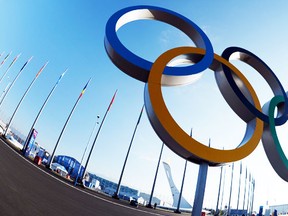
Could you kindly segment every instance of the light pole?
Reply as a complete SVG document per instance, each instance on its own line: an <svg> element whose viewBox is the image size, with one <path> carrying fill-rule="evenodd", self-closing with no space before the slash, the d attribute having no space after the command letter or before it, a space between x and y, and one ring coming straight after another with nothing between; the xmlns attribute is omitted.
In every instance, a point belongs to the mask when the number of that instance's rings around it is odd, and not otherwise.
<svg viewBox="0 0 288 216"><path fill-rule="evenodd" d="M76 180L75 178L74 186L78 185L77 184L78 178L80 173L83 160L86 153L87 148L89 144L94 131L95 131L96 127L99 123L98 121L100 117L101 116L97 115L97 119L94 125L93 130L92 130L87 143L83 154L81 159L79 169L77 173Z"/></svg>
<svg viewBox="0 0 288 216"><path fill-rule="evenodd" d="M88 157L85 164L83 174L84 176L87 169L88 164L93 150L98 137L104 122L109 111L113 103L116 96L118 90L116 90L107 109L101 122L96 135L91 148L89 152ZM83 176L82 177L83 179Z"/></svg>

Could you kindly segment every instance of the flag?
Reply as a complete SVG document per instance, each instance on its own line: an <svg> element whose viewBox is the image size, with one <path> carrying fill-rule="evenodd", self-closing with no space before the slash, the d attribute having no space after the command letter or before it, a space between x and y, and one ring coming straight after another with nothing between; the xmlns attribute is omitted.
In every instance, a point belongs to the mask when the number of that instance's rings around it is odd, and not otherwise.
<svg viewBox="0 0 288 216"><path fill-rule="evenodd" d="M90 78L84 87L79 96L79 98L81 98L83 94L84 94L89 83L91 79L92 78Z"/></svg>
<svg viewBox="0 0 288 216"><path fill-rule="evenodd" d="M12 62L8 67L5 72L0 79L0 84L2 80L8 72L12 66L14 64L21 54L20 54L16 56ZM4 59L1 64L0 67L2 67L2 66L7 59L11 53L11 51Z"/></svg>
<svg viewBox="0 0 288 216"><path fill-rule="evenodd" d="M68 67L61 75L55 85L57 85L65 74L68 70Z"/></svg>
<svg viewBox="0 0 288 216"><path fill-rule="evenodd" d="M17 55L10 64L8 68L10 68L17 60L21 55L21 53Z"/></svg>
<svg viewBox="0 0 288 216"><path fill-rule="evenodd" d="M6 55L4 59L2 61L0 65L0 67L4 64L12 52L10 52L10 53Z"/></svg>
<svg viewBox="0 0 288 216"><path fill-rule="evenodd" d="M114 94L107 110L108 111L109 111L113 103L117 93L118 89L117 89Z"/></svg>
<svg viewBox="0 0 288 216"><path fill-rule="evenodd" d="M47 61L40 69L36 75L36 79L44 69L49 62Z"/></svg>
<svg viewBox="0 0 288 216"><path fill-rule="evenodd" d="M21 71L25 68L28 63L32 60L33 56L31 57L27 60L27 61L22 67L20 70Z"/></svg>
<svg viewBox="0 0 288 216"><path fill-rule="evenodd" d="M144 109L144 105L143 105L138 119L137 124L137 126L140 122L141 117Z"/></svg>

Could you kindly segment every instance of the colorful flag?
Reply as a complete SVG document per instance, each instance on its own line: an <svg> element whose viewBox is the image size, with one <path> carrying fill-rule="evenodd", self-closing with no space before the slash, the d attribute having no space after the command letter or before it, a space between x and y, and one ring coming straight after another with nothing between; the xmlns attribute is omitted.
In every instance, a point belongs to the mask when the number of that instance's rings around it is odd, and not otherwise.
<svg viewBox="0 0 288 216"><path fill-rule="evenodd" d="M16 56L12 62L8 67L5 72L0 79L0 84L1 82L12 66L14 64L21 54L17 55L19 56ZM4 59L1 64L0 67L2 67L2 66L7 59L11 53L11 51Z"/></svg>
<svg viewBox="0 0 288 216"><path fill-rule="evenodd" d="M88 85L91 80L91 78L90 78L84 87L82 91L79 96L80 99L85 92Z"/></svg>
<svg viewBox="0 0 288 216"><path fill-rule="evenodd" d="M61 75L55 85L57 85L65 74L68 70L68 67Z"/></svg>
<svg viewBox="0 0 288 216"><path fill-rule="evenodd" d="M33 56L31 57L27 60L27 61L22 67L20 70L21 71L25 68L28 63L32 60Z"/></svg>
<svg viewBox="0 0 288 216"><path fill-rule="evenodd" d="M107 110L108 111L109 111L113 103L117 93L118 89L117 89L114 94Z"/></svg>
<svg viewBox="0 0 288 216"><path fill-rule="evenodd" d="M47 65L49 62L47 61L40 69L36 75L36 79L37 78Z"/></svg>
<svg viewBox="0 0 288 216"><path fill-rule="evenodd" d="M52 162L53 162L54 157L55 153L56 150L63 134L66 128L67 124L68 124L73 113L77 105L80 100L81 97L84 93L91 79L92 78L90 78L85 86L82 91L76 102L73 107L65 123L59 136L55 146L53 150L49 160L47 164L46 163L46 167L50 167Z"/></svg>
<svg viewBox="0 0 288 216"><path fill-rule="evenodd" d="M23 70L26 66L31 60L34 57L30 57L28 60L22 67L15 78L14 79L13 81L5 93L0 102L0 106L1 106L3 101L14 84L22 72ZM15 58L6 71L2 77L1 77L0 81L1 83L2 79L8 71L12 63L16 61L13 61L17 58ZM21 54L17 55L20 56L20 55Z"/></svg>
<svg viewBox="0 0 288 216"><path fill-rule="evenodd" d="M9 69L17 60L21 55L21 53L17 55L10 64L8 68Z"/></svg>
<svg viewBox="0 0 288 216"><path fill-rule="evenodd" d="M68 68L61 74L61 75L55 85L54 85L46 99L38 113L32 125L29 133L25 141L23 148L23 153L24 151L25 153L28 146L28 138L34 129L34 127L38 120L40 116L48 101L52 95L58 84L66 72L67 72Z"/></svg>
<svg viewBox="0 0 288 216"><path fill-rule="evenodd" d="M4 59L2 61L0 65L0 67L3 65L11 54L13 52L10 52L10 53L6 55Z"/></svg>

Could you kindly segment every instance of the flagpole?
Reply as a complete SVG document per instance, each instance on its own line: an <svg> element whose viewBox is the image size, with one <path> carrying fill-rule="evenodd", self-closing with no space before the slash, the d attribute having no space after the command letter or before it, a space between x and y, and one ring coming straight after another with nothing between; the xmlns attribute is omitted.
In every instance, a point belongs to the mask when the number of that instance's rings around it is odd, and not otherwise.
<svg viewBox="0 0 288 216"><path fill-rule="evenodd" d="M246 167L245 178L245 182L244 193L243 206L243 211L245 208L246 194L247 180L247 165Z"/></svg>
<svg viewBox="0 0 288 216"><path fill-rule="evenodd" d="M137 129L140 122L140 118L141 119L144 108L144 104L141 109L139 117L134 130L129 146L125 159L121 173L118 183L117 188L115 192L112 197L116 199L119 199L119 195L121 183L124 172L126 165L127 161L130 151L132 145Z"/></svg>
<svg viewBox="0 0 288 216"><path fill-rule="evenodd" d="M2 97L5 93L9 87L11 83L10 81L6 86L1 95L0 98L2 98Z"/></svg>
<svg viewBox="0 0 288 216"><path fill-rule="evenodd" d="M253 192L253 176L251 176L251 185L250 192L251 190L250 195L250 201L247 207L247 212L250 213L251 209L252 200Z"/></svg>
<svg viewBox="0 0 288 216"><path fill-rule="evenodd" d="M232 191L233 181L234 167L234 161L232 164L231 178L230 191L229 199L228 208L228 215L230 215L231 207L230 208L231 200Z"/></svg>
<svg viewBox="0 0 288 216"><path fill-rule="evenodd" d="M3 79L8 72L17 60L21 55L21 53L17 55L10 64L0 79L0 83L1 83ZM6 60L9 56L11 52L4 58L5 59L1 62L1 66L3 65ZM25 67L27 63L25 63L24 66Z"/></svg>
<svg viewBox="0 0 288 216"><path fill-rule="evenodd" d="M242 170L242 160L240 163L240 172L239 181L238 192L237 207L237 211L239 208L239 204L240 192L241 184Z"/></svg>
<svg viewBox="0 0 288 216"><path fill-rule="evenodd" d="M224 194L225 186L226 172L226 167L224 167L224 174L223 185L222 190L221 201L220 208L222 211L223 204Z"/></svg>
<svg viewBox="0 0 288 216"><path fill-rule="evenodd" d="M11 54L13 52L9 52L11 53L7 54L0 64L0 68L1 68Z"/></svg>
<svg viewBox="0 0 288 216"><path fill-rule="evenodd" d="M11 84L8 88L0 102L0 107L2 104L2 103L10 90L13 86L16 81L24 69L27 65L32 59L34 57L30 57L30 59L28 59L28 60L22 67L17 75L14 79Z"/></svg>
<svg viewBox="0 0 288 216"><path fill-rule="evenodd" d="M54 155L58 145L61 139L63 134L70 119L77 105L85 91L87 87L91 80L91 78L90 78L80 94L69 115L67 119L59 136L55 146L53 150L52 154L49 161L48 162L46 166L48 168L50 168L51 164L53 161Z"/></svg>
<svg viewBox="0 0 288 216"><path fill-rule="evenodd" d="M255 180L253 177L252 183L253 187L252 192L252 199L250 213L254 212L253 211L254 199L255 185ZM251 213L250 215L252 215Z"/></svg>
<svg viewBox="0 0 288 216"><path fill-rule="evenodd" d="M95 131L97 124L99 124L98 119L99 119L99 115L97 115L97 120L94 125L93 130L92 130L90 135L88 141L84 150L84 152L81 159L79 169L77 173L77 175L75 179L74 186L78 185L77 184L78 178L80 173L83 160L87 150L89 144L94 131Z"/></svg>
<svg viewBox="0 0 288 216"><path fill-rule="evenodd" d="M108 113L113 103L116 96L118 90L116 90L107 109L105 113L103 118L99 127L96 135L91 148L87 159L86 162L85 166L84 167L83 175L85 175L85 173L87 169L88 164L93 150L97 139L102 127ZM82 177L83 179L83 176Z"/></svg>
<svg viewBox="0 0 288 216"><path fill-rule="evenodd" d="M163 151L164 145L164 143L162 143L162 144L159 157L157 166L154 179L152 188L149 200L149 202L146 206L146 207L151 208L152 208L152 200L153 196L156 183L158 172L161 159Z"/></svg>
<svg viewBox="0 0 288 216"><path fill-rule="evenodd" d="M219 185L218 192L217 200L216 209L216 214L218 214L219 210L219 206L218 208L219 204L219 201L221 189L222 179L223 166L221 166L220 175Z"/></svg>
<svg viewBox="0 0 288 216"><path fill-rule="evenodd" d="M28 146L28 140L30 136L33 131L34 127L38 120L43 110L47 103L57 86L60 81L67 71L69 69L67 68L61 75L58 80L53 87L46 99L39 111L30 129L28 136L26 138L23 148L23 153L24 155L26 151Z"/></svg>
<svg viewBox="0 0 288 216"><path fill-rule="evenodd" d="M182 195L183 191L185 178L187 165L187 159L185 162L184 168L182 181L181 186L179 197L177 207L177 209L173 212L177 213L181 213L180 211L180 207ZM190 137L192 137L192 128L190 132ZM209 144L210 146L210 142L209 140Z"/></svg>
<svg viewBox="0 0 288 216"><path fill-rule="evenodd" d="M16 108L13 114L12 115L4 133L5 138L7 134L12 121L22 102L31 88L34 83L40 74L44 69L48 63L47 61L40 69L38 73L37 73L35 77L32 81L27 89L23 95Z"/></svg>
<svg viewBox="0 0 288 216"><path fill-rule="evenodd" d="M250 200L250 192L251 188L250 190L251 182L251 173L249 173L249 182L248 189L248 193L247 200L248 198L247 203L247 211L248 213L248 209Z"/></svg>
<svg viewBox="0 0 288 216"><path fill-rule="evenodd" d="M177 208L174 212L177 213L181 213L180 208L181 200L183 191L185 178L187 165L187 159L185 162L182 181L180 192L178 201Z"/></svg>

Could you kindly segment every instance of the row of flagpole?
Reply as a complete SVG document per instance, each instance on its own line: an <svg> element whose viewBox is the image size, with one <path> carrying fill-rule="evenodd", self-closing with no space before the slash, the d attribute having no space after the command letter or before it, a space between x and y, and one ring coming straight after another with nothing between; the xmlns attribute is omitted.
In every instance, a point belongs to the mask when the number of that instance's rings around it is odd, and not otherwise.
<svg viewBox="0 0 288 216"><path fill-rule="evenodd" d="M246 166L245 186L244 193L243 206L243 210L245 210L245 206L246 200L245 201L246 189L248 183L247 207L246 206L247 213L252 213L253 207L254 194L255 186L255 179L251 178L251 172L249 175L249 180L247 184L247 168ZM137 122L129 145L125 159L120 176L117 186L116 192L114 193L113 198L119 198L119 194L121 185L121 182L127 161L136 132L141 118L144 106L143 106L140 112L140 114ZM154 179L150 196L149 201L146 207L152 207L152 204L151 204L154 192L156 182L160 163L163 151L164 144L163 142L161 148ZM223 186L222 185L223 174L222 170L228 168L221 166L219 186L216 211L220 209L218 209L221 187L222 187L222 191L221 209L222 211L222 205L224 197L224 181ZM231 177L229 197L229 201L227 213L230 214L231 206L231 200L233 192L233 186L234 166L233 162L230 167L231 167ZM184 184L187 165L187 159L185 163L182 181L179 200L178 203L177 208L174 212L180 213L180 207L183 188ZM238 188L237 203L237 211L239 207L239 205L241 186L242 164L242 161L240 164L240 172ZM225 177L226 169L224 172L224 179L225 181L226 175ZM209 138L209 147L211 140ZM191 132L190 136L192 136L192 128Z"/></svg>
<svg viewBox="0 0 288 216"><path fill-rule="evenodd" d="M236 210L246 210L248 214L252 215L251 214L253 210L253 206L255 187L255 180L251 174L250 172L248 177L248 175L247 166L244 180L244 185L243 202L242 200L243 205L241 209L239 206L241 191L243 191L243 188L241 189L242 184L241 183L243 179L242 174L242 162L240 162L240 171L239 175L238 184L237 201ZM219 186L218 196L217 201L216 211L218 211L222 209L222 205L223 201L225 184L226 174L226 170L228 167L221 167ZM233 181L235 169L234 171L234 163L232 163L229 167L231 167L230 187L228 203L227 210L227 214L230 215L231 209L231 201L233 192L234 192L233 188L234 181ZM222 195L221 206L219 210L218 206L220 195L220 188L222 188ZM224 168L224 173L223 175L222 169ZM223 183L222 185L222 179L224 178Z"/></svg>
<svg viewBox="0 0 288 216"><path fill-rule="evenodd" d="M58 84L67 71L69 69L66 69L61 75L51 90L44 102L42 106L38 112L38 113L31 127L27 137L24 143L23 150L24 154L25 153L28 146L28 138L32 133L35 126L41 114L47 103L52 95Z"/></svg>
<svg viewBox="0 0 288 216"><path fill-rule="evenodd" d="M73 113L74 113L75 109L77 106L82 96L85 92L87 87L89 84L91 80L91 78L90 78L87 83L84 87L75 103L65 123L62 129L55 146L52 152L52 154L49 161L48 160L47 167L50 168L51 164L52 163L54 158L55 152L58 146L64 132L70 120Z"/></svg>
<svg viewBox="0 0 288 216"><path fill-rule="evenodd" d="M51 164L53 161L55 153L66 127L70 120L75 109L86 90L91 80L91 77L84 87L74 105L62 129L55 146L46 166L50 168ZM67 71L67 68L61 75L51 90L39 111L33 123L28 135L26 139L22 151L24 155L28 147L28 139L32 133L35 125L37 122L40 116L48 101L52 95L58 84ZM26 96L36 80L40 74L44 69L48 63L47 61L40 69L28 87L20 100L9 121L4 132L4 136L8 135L10 124L11 126L12 121L20 106ZM101 123L95 138L91 149L89 153L88 158L85 165L83 174L86 171L89 161L92 152L96 141L107 114L111 107L116 95L117 91L116 90L109 105L107 110ZM24 64L21 68L11 84L5 89L4 94L0 102L0 106L1 106L8 93L15 83L16 81L33 57L30 57ZM13 60L3 74L0 79L0 84L3 79L7 74L11 68L22 54L18 54ZM11 52L5 57L0 64L0 68L2 67L8 58L11 54ZM1 57L4 53L1 53L0 56ZM85 151L83 155L84 158ZM81 162L82 164L82 159Z"/></svg>
<svg viewBox="0 0 288 216"><path fill-rule="evenodd" d="M246 193L247 185L247 166L246 171L244 190L243 209L244 211L246 203L247 212L252 211L253 207L254 194L255 186L255 180L249 173L249 178L247 194ZM74 105L62 129L54 148L51 156L46 167L50 167L54 157L57 148L68 123L72 116L74 111L83 95L91 80L91 77L84 87ZM117 186L117 189L113 197L118 198L120 190L122 178L125 170L126 165L134 138L136 132L144 109L144 105L143 105L130 142L121 173ZM38 113L36 118L33 123L26 140L24 146L23 151L25 154L28 144L28 137L32 132L35 125L44 108L55 89L58 84L66 72L67 68L61 75L47 97L44 103ZM40 74L44 69L48 63L47 61L40 69L36 75L23 95L11 117L5 131L5 136L9 132L9 128L14 117L22 102L36 80ZM108 107L99 127L86 161L83 174L85 174L90 158L99 134L108 113L114 100L117 93L117 90L116 90ZM13 81L8 87L4 94L0 102L0 106L10 90L24 69L32 59L32 56L22 67ZM221 170L219 186L217 201L216 212L218 208L220 196L220 189L222 186L222 191L221 210L222 208L223 199L225 182L222 183L222 171L223 167L221 167ZM228 206L228 214L230 214L231 206L231 201L233 185L234 163L232 163L231 168L231 178L229 199ZM164 144L163 142L158 162L155 176L148 206L151 205L151 201L153 196L159 165L161 158ZM238 188L237 203L237 211L239 206L242 170L242 162L240 165L240 172ZM20 56L22 54L18 54L13 60L4 73L0 79L0 83L11 68ZM182 192L185 177L187 162L186 160L183 176L180 199L177 208L178 212L179 209ZM5 62L11 54L11 51L4 59L0 64L0 69ZM85 155L90 139L90 137L83 154L81 161L81 166L82 164L84 155ZM78 176L75 181L76 186ZM224 181L225 179L225 171L224 170ZM1 52L0 58L3 54ZM247 204L246 201L246 196L247 195ZM93 134L94 128L92 132Z"/></svg>
<svg viewBox="0 0 288 216"><path fill-rule="evenodd" d="M44 69L48 63L47 61L40 69L38 73L37 73L35 77L30 84L20 100L14 112L13 113L11 118L10 119L9 123L7 124L6 131L4 133L5 137L7 135L8 131L8 130L15 115L17 111L24 99L27 94L40 74ZM9 89L8 88L6 92L8 92ZM13 84L9 85L12 86L12 85Z"/></svg>

